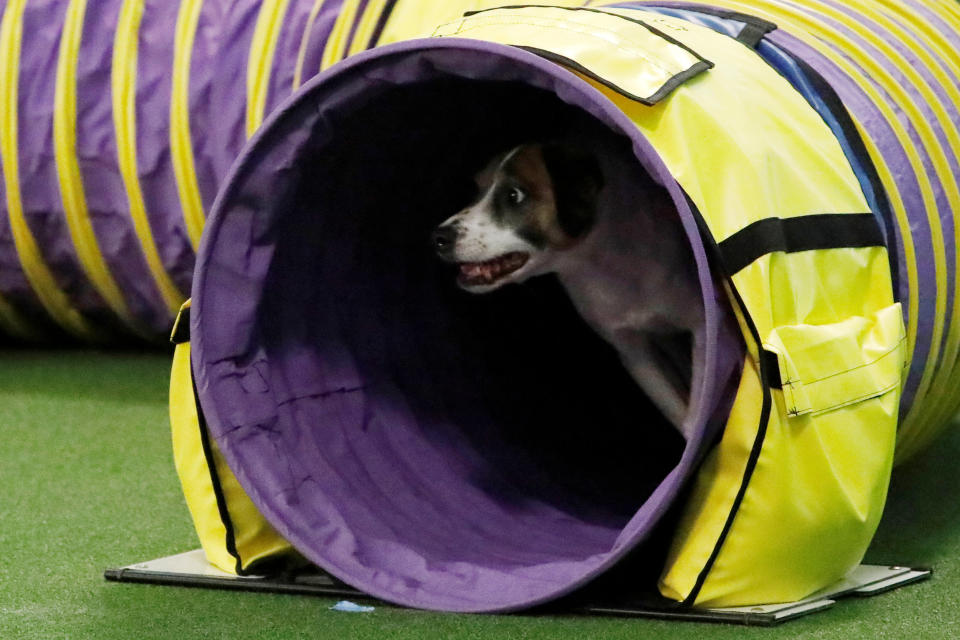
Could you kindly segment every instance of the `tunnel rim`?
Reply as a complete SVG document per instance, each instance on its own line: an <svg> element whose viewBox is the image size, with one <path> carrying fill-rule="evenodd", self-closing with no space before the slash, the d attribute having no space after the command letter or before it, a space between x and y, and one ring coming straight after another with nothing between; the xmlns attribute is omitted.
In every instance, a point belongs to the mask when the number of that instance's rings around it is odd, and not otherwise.
<svg viewBox="0 0 960 640"><path fill-rule="evenodd" d="M676 500L708 447L704 426L711 416L700 403L697 427L676 465L632 516L602 560L594 564L576 580L513 603L479 603L459 595L447 597L441 604L435 596L428 601L404 595L368 581L358 586L355 574L337 560L314 549L311 543L286 527L285 509L278 509L272 498L264 496L242 462L242 457L224 437L232 428L220 417L229 413L216 392L219 381L209 372L204 335L208 331L217 331L215 315L203 313L211 268L217 254L217 239L227 221L230 203L236 196L244 179L257 170L259 148L270 143L292 111L306 103L318 104L342 82L363 82L363 72L426 56L447 57L443 73L432 67L432 76L452 76L474 81L495 81L504 79L469 75L469 62L452 60L458 56L494 56L513 66L516 74L539 81L530 85L553 93L558 100L578 108L610 130L629 139L638 162L670 193L696 264L705 310L704 328L707 339L697 396L702 398L716 374L719 317L713 300L721 297L711 279L707 254L694 218L680 188L650 144L613 102L588 82L567 69L527 51L515 47L461 38L430 38L402 42L357 54L314 77L267 118L235 161L214 202L200 246L192 292L191 334L193 338L191 363L197 385L197 395L212 436L249 497L272 525L307 558L338 578L384 600L419 608L468 612L500 612L520 610L548 602L572 592L611 568L646 538Z"/></svg>

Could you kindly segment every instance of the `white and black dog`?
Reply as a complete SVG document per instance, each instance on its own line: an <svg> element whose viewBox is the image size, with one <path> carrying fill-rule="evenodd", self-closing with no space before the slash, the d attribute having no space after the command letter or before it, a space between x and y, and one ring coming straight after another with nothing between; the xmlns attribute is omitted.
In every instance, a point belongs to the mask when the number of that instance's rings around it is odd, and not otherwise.
<svg viewBox="0 0 960 640"><path fill-rule="evenodd" d="M605 183L606 171L598 159L602 156L568 144L535 143L518 146L494 158L476 177L480 199L436 227L431 238L439 258L459 266L457 284L469 292L484 293L537 275L555 273L582 318L617 350L627 371L672 424L686 437L690 372L697 370L704 310L699 287L681 232L664 232L664 221L677 216L666 192L659 188L644 189L645 200L632 202L636 192ZM674 336L683 335L689 349L679 357L687 361L678 368Z"/></svg>

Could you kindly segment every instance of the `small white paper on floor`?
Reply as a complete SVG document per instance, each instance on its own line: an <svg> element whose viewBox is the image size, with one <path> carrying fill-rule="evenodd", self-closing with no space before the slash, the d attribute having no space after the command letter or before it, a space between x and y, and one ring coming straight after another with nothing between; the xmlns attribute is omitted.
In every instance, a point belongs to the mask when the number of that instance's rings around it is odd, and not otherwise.
<svg viewBox="0 0 960 640"><path fill-rule="evenodd" d="M342 600L331 607L331 610L344 612L361 613L365 613L374 611L376 607L359 605L350 601Z"/></svg>

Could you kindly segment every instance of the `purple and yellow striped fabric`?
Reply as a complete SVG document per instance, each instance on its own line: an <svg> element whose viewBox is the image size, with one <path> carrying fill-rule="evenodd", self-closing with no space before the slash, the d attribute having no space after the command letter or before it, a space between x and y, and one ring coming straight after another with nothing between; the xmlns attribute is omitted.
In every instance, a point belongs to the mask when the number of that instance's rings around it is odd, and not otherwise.
<svg viewBox="0 0 960 640"><path fill-rule="evenodd" d="M370 20L366 2L335 0L185 0L175 3L146 0L11 0L2 7L0 71L4 104L0 135L4 196L0 202L0 334L28 340L49 340L66 334L80 340L107 343L138 337L157 341L167 334L177 309L189 293L195 257L205 217L232 162L258 123L300 84L321 69L325 47L346 4L354 17L342 49L327 56L334 61L350 49L360 19Z"/></svg>
<svg viewBox="0 0 960 640"><path fill-rule="evenodd" d="M903 304L908 335L909 368L904 388L897 451L901 461L922 448L952 419L960 405L960 254L960 120L960 5L950 1L918 0L859 0L841 3L834 0L715 0L708 3L664 2L634 3L687 8L707 7L747 13L772 21L779 27L767 36L769 41L810 65L830 84L851 116L880 177L894 216L886 229L899 288L898 297Z"/></svg>

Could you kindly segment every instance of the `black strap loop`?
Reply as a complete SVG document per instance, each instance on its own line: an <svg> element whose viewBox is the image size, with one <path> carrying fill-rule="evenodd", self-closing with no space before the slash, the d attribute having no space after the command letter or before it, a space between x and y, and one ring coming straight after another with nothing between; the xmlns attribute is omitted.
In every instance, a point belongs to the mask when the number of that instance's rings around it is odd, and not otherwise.
<svg viewBox="0 0 960 640"><path fill-rule="evenodd" d="M767 379L767 383L769 387L782 390L783 384L780 371L778 356L775 352L765 349L761 349L760 356L764 363L768 374Z"/></svg>
<svg viewBox="0 0 960 640"><path fill-rule="evenodd" d="M764 255L776 252L796 252L813 250L885 246L885 240L876 217L871 213L854 214L818 214L786 218L767 218L752 223L720 242L719 246L728 274L733 275Z"/></svg>
<svg viewBox="0 0 960 640"><path fill-rule="evenodd" d="M756 21L746 22L736 38L740 42L752 49L756 49L760 42L766 34L777 28L775 24L771 23L758 24Z"/></svg>

